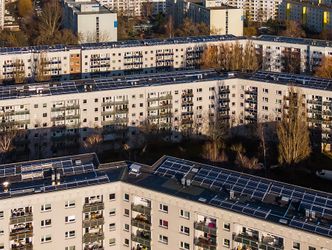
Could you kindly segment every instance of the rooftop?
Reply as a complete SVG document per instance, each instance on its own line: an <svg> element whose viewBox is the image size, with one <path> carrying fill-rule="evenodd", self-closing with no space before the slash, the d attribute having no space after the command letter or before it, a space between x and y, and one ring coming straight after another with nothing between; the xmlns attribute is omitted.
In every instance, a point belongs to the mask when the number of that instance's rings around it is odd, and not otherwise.
<svg viewBox="0 0 332 250"><path fill-rule="evenodd" d="M3 187L0 191L0 199L4 199L18 196L57 191L119 181L142 187L150 190L164 193L181 198L186 199L264 220L321 235L328 238L332 238L332 194L292 185L209 165L202 164L168 156L164 156L152 166L141 165L137 163L119 162L100 164L95 154L82 154L84 155L69 156L44 160L2 165L0 167L0 183L9 182L9 191L5 192ZM60 182L57 186L52 184L52 174L60 173ZM131 165L135 171L134 175L130 173Z"/></svg>
<svg viewBox="0 0 332 250"><path fill-rule="evenodd" d="M64 51L68 51L74 49L88 50L97 49L125 48L128 47L151 46L162 45L174 44L197 43L202 43L220 41L226 41L247 40L248 38L244 37L237 37L233 35L216 35L212 36L207 36L185 37L178 37L166 39L155 39L135 40L119 41L115 42L99 43L88 43L77 45L54 45L50 46L48 45L44 45L24 47L0 47L0 54L8 55L9 54L34 53L44 51L53 52ZM292 38L279 36L265 35L260 36L251 38L253 40L273 42L308 45L322 47L332 47L332 41L325 40L321 40L302 38Z"/></svg>
<svg viewBox="0 0 332 250"><path fill-rule="evenodd" d="M98 78L75 80L70 81L45 83L16 85L0 86L0 100L16 99L34 97L80 93L130 88L156 86L175 84L201 82L205 81L222 80L234 78L247 79L255 81L267 82L323 90L332 91L332 80L303 75L299 75L282 73L264 72L248 73L248 74L236 72L232 73L219 73L214 70L186 70L184 71L176 71L163 73L145 74L132 75L103 78Z"/></svg>

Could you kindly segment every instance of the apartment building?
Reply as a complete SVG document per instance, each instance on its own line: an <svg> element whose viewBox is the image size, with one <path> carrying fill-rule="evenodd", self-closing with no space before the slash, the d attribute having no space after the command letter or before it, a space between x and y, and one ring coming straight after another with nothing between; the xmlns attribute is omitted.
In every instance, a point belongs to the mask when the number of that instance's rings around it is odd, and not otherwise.
<svg viewBox="0 0 332 250"><path fill-rule="evenodd" d="M5 21L5 0L1 0L0 3L0 29L1 31L4 27Z"/></svg>
<svg viewBox="0 0 332 250"><path fill-rule="evenodd" d="M124 1L116 0L98 0L102 5L112 10L113 11L120 13L127 16L137 16L139 17L144 15L145 7L144 5L149 5L149 7L152 11L151 15L156 15L160 13L165 13L166 11L166 0L128 0Z"/></svg>
<svg viewBox="0 0 332 250"><path fill-rule="evenodd" d="M64 18L63 23L66 28L70 29L78 36L81 43L85 43L108 42L117 41L117 13L111 11L103 6L99 3L95 1L77 0L69 0L63 2L64 8Z"/></svg>
<svg viewBox="0 0 332 250"><path fill-rule="evenodd" d="M326 0L309 1L287 0L281 2L280 8L279 19L283 21L287 20L291 20L296 21L300 23L312 31L317 32L321 32L324 30L332 30L332 23L331 19L332 11L332 5L330 0L324 1Z"/></svg>
<svg viewBox="0 0 332 250"><path fill-rule="evenodd" d="M273 20L278 19L278 15L280 7L280 4L284 1L278 0L268 0L264 1L256 0L231 0L227 1L223 1L225 2L231 6L238 8L243 9L245 14L245 18L249 20L249 21L262 22L272 19Z"/></svg>
<svg viewBox="0 0 332 250"><path fill-rule="evenodd" d="M182 135L206 134L216 118L225 120L234 126L260 122L268 122L281 120L283 111L287 106L290 86L295 86L304 97L306 107L309 127L315 132L315 147L322 147L326 150L331 150L332 116L332 98L331 81L307 76L276 73L232 74L220 74L212 70L197 70L119 77L9 86L0 87L1 98L0 105L1 126L12 126L24 132L17 140L16 152L30 152L30 157L35 158L50 156L62 155L72 149L78 150L89 135L94 132L94 128L100 128L102 136L105 142L114 142L121 136L129 136L137 131L137 127L144 127L147 123L157 129L170 131L171 140L180 140Z"/></svg>
<svg viewBox="0 0 332 250"><path fill-rule="evenodd" d="M22 249L62 249L66 250L115 249L152 249L165 250L173 249L194 250L209 249L213 250L240 249L272 249L331 250L332 198L331 194L211 166L167 156L163 157L152 166L126 162L115 162L100 164L95 154L84 154L27 162L1 165L0 216L0 244L3 249L13 250Z"/></svg>
<svg viewBox="0 0 332 250"><path fill-rule="evenodd" d="M209 28L211 35L226 35L231 34L237 36L243 36L243 22L244 18L243 9L239 8L235 8L227 5L222 4L219 2L212 1L180 0L176 1L172 0L169 0L167 6L169 10L168 11L174 20L175 27L181 25L185 19L185 18L189 18L193 23L202 23L206 24Z"/></svg>
<svg viewBox="0 0 332 250"><path fill-rule="evenodd" d="M321 63L322 57L332 55L332 44L328 41L270 36L265 35L250 39L228 35L221 36L205 36L199 37L177 38L162 40L155 39L151 40L138 40L107 43L87 44L72 46L59 45L51 46L40 46L17 48L0 48L0 74L2 81L14 81L21 84L26 77L30 81L36 81L40 78L44 80L64 80L113 75L124 75L136 73L150 73L174 70L200 68L202 53L207 46L237 43L244 45L251 40L262 60L262 71L285 72L290 53L295 59L299 73L310 73Z"/></svg>

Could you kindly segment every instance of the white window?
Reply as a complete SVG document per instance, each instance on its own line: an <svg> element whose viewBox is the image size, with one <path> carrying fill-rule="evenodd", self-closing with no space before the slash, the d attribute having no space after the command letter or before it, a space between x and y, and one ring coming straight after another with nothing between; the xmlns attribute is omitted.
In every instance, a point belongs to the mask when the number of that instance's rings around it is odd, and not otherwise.
<svg viewBox="0 0 332 250"><path fill-rule="evenodd" d="M160 211L167 213L168 213L168 206L163 204L160 204L160 209L159 207Z"/></svg>
<svg viewBox="0 0 332 250"><path fill-rule="evenodd" d="M45 243L53 241L52 240L51 235L49 234L47 235L45 235L41 237L41 243Z"/></svg>
<svg viewBox="0 0 332 250"><path fill-rule="evenodd" d="M42 220L41 223L41 227L46 227L51 226L51 219L44 219L46 220Z"/></svg>
<svg viewBox="0 0 332 250"><path fill-rule="evenodd" d="M74 238L75 236L75 230L73 230L65 232L65 237L66 239L70 238Z"/></svg>
<svg viewBox="0 0 332 250"><path fill-rule="evenodd" d="M168 237L163 235L159 235L159 242L163 243L164 244L168 244Z"/></svg>
<svg viewBox="0 0 332 250"><path fill-rule="evenodd" d="M180 232L184 234L189 235L190 234L190 230L189 227L184 226L180 226Z"/></svg>
<svg viewBox="0 0 332 250"><path fill-rule="evenodd" d="M114 238L110 238L109 241L109 246L114 246L116 242L116 239Z"/></svg>
<svg viewBox="0 0 332 250"><path fill-rule="evenodd" d="M180 211L180 216L186 219L189 219L190 217L190 212L189 211L181 210Z"/></svg>
<svg viewBox="0 0 332 250"><path fill-rule="evenodd" d="M226 247L230 247L230 240L228 239L224 239L223 241L223 245Z"/></svg>
<svg viewBox="0 0 332 250"><path fill-rule="evenodd" d="M224 223L223 226L224 230L229 231L230 231L230 223Z"/></svg>
<svg viewBox="0 0 332 250"><path fill-rule="evenodd" d="M180 249L187 250L191 249L190 248L190 244L185 242L182 242L181 240L180 245Z"/></svg>
<svg viewBox="0 0 332 250"><path fill-rule="evenodd" d="M114 223L110 223L109 225L109 229L110 231L114 231L115 229L116 224Z"/></svg>
<svg viewBox="0 0 332 250"><path fill-rule="evenodd" d="M70 201L66 201L65 206L65 208L71 208L75 207L75 200L68 200Z"/></svg>
<svg viewBox="0 0 332 250"><path fill-rule="evenodd" d="M70 215L72 216L66 216L65 218L65 222L68 223L73 223L77 220L76 219L75 215Z"/></svg>
<svg viewBox="0 0 332 250"><path fill-rule="evenodd" d="M168 221L160 219L159 222L159 226L167 229L168 227Z"/></svg>
<svg viewBox="0 0 332 250"><path fill-rule="evenodd" d="M111 208L113 209L110 209L109 215L111 216L115 216L116 214L116 208Z"/></svg>
<svg viewBox="0 0 332 250"><path fill-rule="evenodd" d="M51 211L51 204L45 204L41 205L41 210L42 212Z"/></svg>

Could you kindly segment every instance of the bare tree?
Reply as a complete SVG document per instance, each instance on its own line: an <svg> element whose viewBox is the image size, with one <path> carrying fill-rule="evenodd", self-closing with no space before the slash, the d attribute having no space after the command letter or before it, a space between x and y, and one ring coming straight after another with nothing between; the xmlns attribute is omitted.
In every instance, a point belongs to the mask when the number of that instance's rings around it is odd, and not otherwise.
<svg viewBox="0 0 332 250"><path fill-rule="evenodd" d="M166 28L165 26L167 36L170 38L174 37L174 25L173 16L171 15L169 15L167 19Z"/></svg>
<svg viewBox="0 0 332 250"><path fill-rule="evenodd" d="M256 71L260 69L260 61L257 55L255 47L252 41L248 41L245 46L243 50L243 63L242 70L245 71L249 72Z"/></svg>
<svg viewBox="0 0 332 250"><path fill-rule="evenodd" d="M101 134L101 130L99 128L95 128L93 132L88 136L87 137L83 143L84 148L89 151L93 151L98 153L100 148L100 144L103 142L103 138Z"/></svg>
<svg viewBox="0 0 332 250"><path fill-rule="evenodd" d="M219 59L219 57L218 46L213 45L206 47L202 55L201 62L201 67L204 68L216 68L220 66Z"/></svg>
<svg viewBox="0 0 332 250"><path fill-rule="evenodd" d="M299 38L304 37L306 36L305 32L301 26L302 25L298 22L294 21L287 21L286 24L286 30L285 30L282 32L281 33L282 36L293 37L297 37Z"/></svg>
<svg viewBox="0 0 332 250"><path fill-rule="evenodd" d="M15 83L17 84L24 83L25 79L25 70L23 60L17 59L13 62L13 78Z"/></svg>
<svg viewBox="0 0 332 250"><path fill-rule="evenodd" d="M18 135L18 132L13 123L9 121L5 114L1 115L2 121L0 124L0 151L1 159L3 162L6 158L7 154L14 150L15 148L14 142Z"/></svg>
<svg viewBox="0 0 332 250"><path fill-rule="evenodd" d="M325 58L324 56L321 64L315 71L315 76L332 79L332 56L326 56Z"/></svg>
<svg viewBox="0 0 332 250"><path fill-rule="evenodd" d="M46 53L42 52L41 52L36 62L35 71L35 77L37 81L46 81L51 79L51 75L47 73L47 62Z"/></svg>
<svg viewBox="0 0 332 250"><path fill-rule="evenodd" d="M281 164L292 165L306 159L310 155L311 151L310 140L309 135L309 131L306 119L306 109L303 96L291 86L289 90L288 100L285 99L282 121L277 124L277 133L279 141L279 161Z"/></svg>
<svg viewBox="0 0 332 250"><path fill-rule="evenodd" d="M261 169L261 165L259 164L258 159L254 157L250 158L245 155L246 151L246 150L241 143L239 143L231 146L231 150L235 152L236 154L236 159L235 161L240 167L250 169Z"/></svg>

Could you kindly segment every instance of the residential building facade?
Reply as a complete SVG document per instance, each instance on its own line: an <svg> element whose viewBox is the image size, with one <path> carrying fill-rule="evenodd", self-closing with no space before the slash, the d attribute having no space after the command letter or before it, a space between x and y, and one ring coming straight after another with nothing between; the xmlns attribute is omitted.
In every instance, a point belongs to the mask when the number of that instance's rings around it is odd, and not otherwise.
<svg viewBox="0 0 332 250"><path fill-rule="evenodd" d="M211 166L166 156L162 158L151 167L137 163L120 162L100 164L95 154L86 154L14 164L1 165L1 173L0 212L0 244L3 249L63 249L68 250L85 249L135 249L184 249L188 250L211 249L294 249L331 250L331 194Z"/></svg>
<svg viewBox="0 0 332 250"><path fill-rule="evenodd" d="M111 11L103 6L99 3L94 1L88 1L90 2L76 0L72 1L63 1L64 9L64 27L70 29L78 36L81 43L92 43L117 41L117 13Z"/></svg>
<svg viewBox="0 0 332 250"><path fill-rule="evenodd" d="M287 72L287 65L289 65L289 54L294 60L298 73L312 73L315 68L320 65L323 57L332 55L332 46L329 41L289 38L273 36L262 36L251 39L229 35L213 36L181 38L175 38L163 40L140 40L70 46L60 45L17 48L0 48L0 75L2 81L14 81L18 83L43 80L64 80L102 76L135 74L199 68L201 64L201 57L204 51L208 46L238 43L243 46L250 41L253 45L262 61L262 70L276 72Z"/></svg>
<svg viewBox="0 0 332 250"><path fill-rule="evenodd" d="M332 5L330 0L324 1L326 0L310 1L311 2L303 1L299 1L295 0L289 1L282 1L280 8L280 13L279 19L283 21L290 20L296 21L309 29L314 32L321 32L324 30L332 30L332 23L331 19L332 11Z"/></svg>
<svg viewBox="0 0 332 250"><path fill-rule="evenodd" d="M180 140L182 135L203 135L208 134L210 128L216 119L226 121L233 126L244 125L259 122L281 121L283 112L287 107L287 99L292 85L304 96L309 127L315 132L315 148L322 146L324 150L331 151L332 133L332 94L329 80L298 75L293 75L277 73L231 74L220 74L212 70L199 70L143 75L134 75L125 77L102 78L73 81L7 86L1 87L0 113L2 126L15 128L22 132L18 138L17 152L30 152L30 158L37 158L60 155L79 149L89 135L98 128L104 142L113 142L129 134L136 133L138 128L143 128L147 125L159 130L168 131L173 140Z"/></svg>

